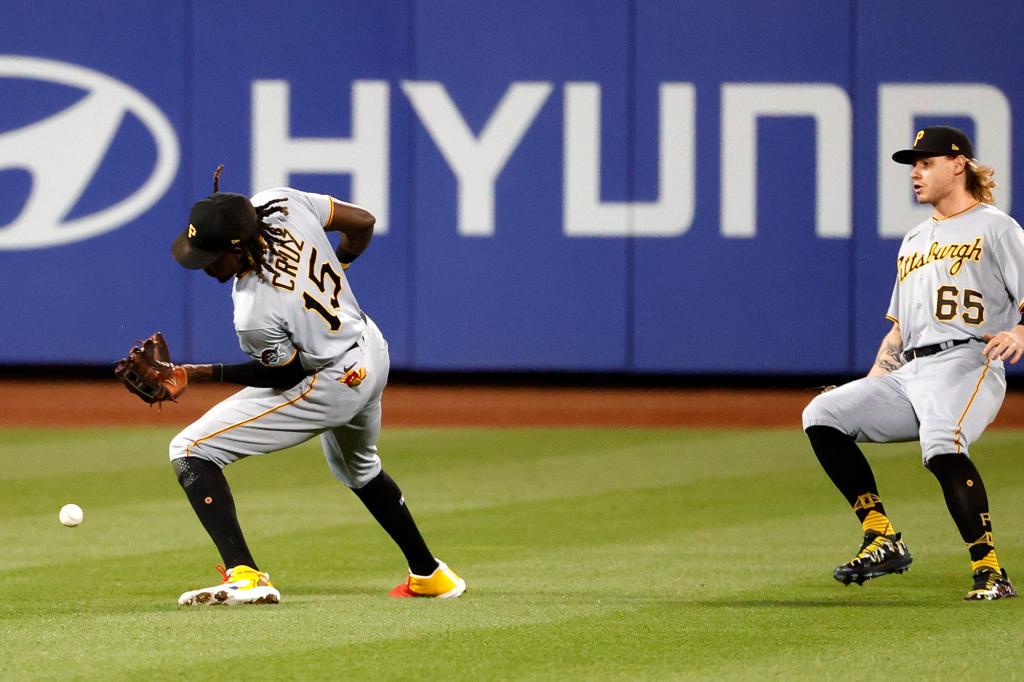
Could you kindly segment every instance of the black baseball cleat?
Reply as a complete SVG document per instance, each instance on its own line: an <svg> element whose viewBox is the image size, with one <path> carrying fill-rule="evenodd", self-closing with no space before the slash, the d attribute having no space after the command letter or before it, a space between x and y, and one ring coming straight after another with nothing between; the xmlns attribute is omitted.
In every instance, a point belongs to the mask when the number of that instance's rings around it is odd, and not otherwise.
<svg viewBox="0 0 1024 682"><path fill-rule="evenodd" d="M973 588L963 598L968 601L983 600L989 601L1017 596L1017 592L1010 581L1004 568L998 572L986 567L973 572L974 582Z"/></svg>
<svg viewBox="0 0 1024 682"><path fill-rule="evenodd" d="M849 562L839 566L834 570L833 577L845 585L855 582L859 585L867 580L892 573L902 573L907 570L912 562L912 558L905 544L901 539L901 534L885 535L872 531L866 531L864 541L857 555Z"/></svg>

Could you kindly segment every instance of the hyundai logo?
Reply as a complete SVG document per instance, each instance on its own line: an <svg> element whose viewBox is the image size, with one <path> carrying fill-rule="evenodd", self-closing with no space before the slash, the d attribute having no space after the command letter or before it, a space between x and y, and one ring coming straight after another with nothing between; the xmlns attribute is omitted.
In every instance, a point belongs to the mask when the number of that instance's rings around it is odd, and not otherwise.
<svg viewBox="0 0 1024 682"><path fill-rule="evenodd" d="M27 170L32 176L31 190L22 212L8 225L0 227L0 248L9 250L48 247L86 239L122 226L145 212L160 199L173 181L179 165L179 145L174 129L159 108L140 92L119 81L99 72L69 63L30 57L0 55L0 78L42 81L70 86L86 91L85 97L52 116L17 129L0 133L0 169L15 168ZM131 195L99 211L69 220L65 219L94 177L125 117L129 113L138 118L156 142L156 160L149 176Z"/></svg>

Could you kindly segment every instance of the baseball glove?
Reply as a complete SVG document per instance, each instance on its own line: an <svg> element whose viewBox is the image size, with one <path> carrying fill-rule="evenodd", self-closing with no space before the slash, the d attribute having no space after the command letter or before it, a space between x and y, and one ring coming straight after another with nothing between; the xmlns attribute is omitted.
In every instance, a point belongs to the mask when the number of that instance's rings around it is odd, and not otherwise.
<svg viewBox="0 0 1024 682"><path fill-rule="evenodd" d="M156 332L132 348L127 355L115 364L114 373L130 391L149 404L160 403L167 400L174 401L186 389L188 378L185 368L172 363L166 341L161 332Z"/></svg>

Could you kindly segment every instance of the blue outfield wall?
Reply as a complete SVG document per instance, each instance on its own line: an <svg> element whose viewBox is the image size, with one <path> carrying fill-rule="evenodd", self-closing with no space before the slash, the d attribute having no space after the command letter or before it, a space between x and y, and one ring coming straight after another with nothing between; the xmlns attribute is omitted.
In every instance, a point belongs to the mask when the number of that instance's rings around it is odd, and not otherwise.
<svg viewBox="0 0 1024 682"><path fill-rule="evenodd" d="M293 1L247 3L244 12L230 3L177 2L89 3L7 0L0 56L0 276L5 291L0 363L109 363L153 329L163 329L182 361L241 360L231 324L229 288L174 264L168 249L192 202L210 192L212 169L224 162L223 190L246 192L284 183L363 204L379 217L373 246L348 273L358 299L390 338L394 367L417 370L546 370L724 374L858 373L866 370L889 323L884 321L900 236L928 211L913 205L907 169L887 160L923 124L952 120L975 135L978 158L997 167L999 205L1015 214L1021 153L1011 122L1024 94L1024 73L994 66L1018 63L1024 5L1009 1L972 6L968 41L949 38L949 26L963 26L962 2L793 1L717 3L662 0Z"/></svg>

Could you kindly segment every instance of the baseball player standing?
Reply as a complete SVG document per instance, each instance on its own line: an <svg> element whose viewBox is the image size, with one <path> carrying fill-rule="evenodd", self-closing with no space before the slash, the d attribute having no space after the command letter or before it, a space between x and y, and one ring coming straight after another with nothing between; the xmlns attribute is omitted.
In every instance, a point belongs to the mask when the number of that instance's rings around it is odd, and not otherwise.
<svg viewBox="0 0 1024 682"><path fill-rule="evenodd" d="M887 316L893 323L867 376L817 396L803 411L803 425L815 454L862 524L865 539L854 559L834 569L834 579L847 584L907 570L913 559L887 516L870 466L855 442L920 441L924 465L938 479L949 511L969 551L974 582L966 600L993 600L1017 595L995 552L986 488L968 453L971 446L996 416L1005 395L1004 360L1015 364L1024 352L1024 233L1018 223L992 204L993 170L975 162L971 142L962 131L945 125L919 130L912 148L893 153L893 161L912 166L911 178L918 203L932 205L934 215L908 232L899 250L896 279Z"/></svg>
<svg viewBox="0 0 1024 682"><path fill-rule="evenodd" d="M172 381L224 381L248 386L215 406L171 440L170 457L182 489L223 558L222 584L181 594L179 605L212 604L278 603L281 595L251 556L238 522L232 496L222 468L242 458L279 451L319 435L329 469L340 482L352 489L405 555L410 570L407 580L389 592L393 596L458 597L465 589L465 582L430 552L405 504L401 490L381 467L376 445L381 421L381 398L389 373L388 345L375 323L361 311L344 271L369 245L375 220L368 211L325 195L278 187L252 196L218 192L219 167L214 177L214 193L192 206L188 227L173 241L172 252L179 264L233 284L234 324L241 347L254 360L236 365L181 365ZM327 237L326 231L341 231L340 246L335 250Z"/></svg>

